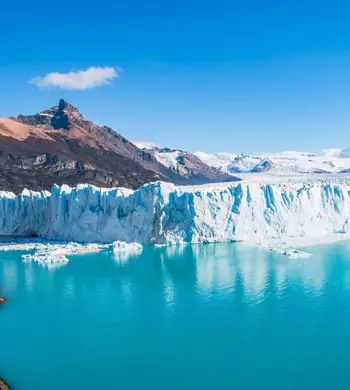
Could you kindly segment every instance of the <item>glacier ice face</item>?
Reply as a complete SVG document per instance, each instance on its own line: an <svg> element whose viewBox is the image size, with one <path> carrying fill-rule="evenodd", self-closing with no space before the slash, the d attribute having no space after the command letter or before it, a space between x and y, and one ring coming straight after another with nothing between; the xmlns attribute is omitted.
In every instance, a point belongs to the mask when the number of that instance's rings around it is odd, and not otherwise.
<svg viewBox="0 0 350 390"><path fill-rule="evenodd" d="M268 240L283 240L287 238L322 238L330 235L349 233L350 193L350 179L322 180L276 182L271 184L260 182L245 182L204 186L178 187L168 183L159 182L147 184L134 191L121 188L103 189L83 184L73 189L67 186L53 187L51 193L25 191L20 195L16 196L11 193L0 193L0 235L23 236L33 235L48 239L84 242L112 242L116 241L135 242L142 244L164 244L239 241L262 244Z"/></svg>

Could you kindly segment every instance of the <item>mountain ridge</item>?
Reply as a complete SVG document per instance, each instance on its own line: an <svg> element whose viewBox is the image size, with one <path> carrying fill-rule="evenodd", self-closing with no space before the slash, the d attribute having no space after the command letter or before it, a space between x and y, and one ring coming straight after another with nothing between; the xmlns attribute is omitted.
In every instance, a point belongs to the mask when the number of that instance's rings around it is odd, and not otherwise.
<svg viewBox="0 0 350 390"><path fill-rule="evenodd" d="M211 182L215 182L217 178L220 178L222 182L232 181L235 177L229 173L223 172L214 167L212 167L202 161L202 160L192 153L179 149L163 148L149 144L147 146L143 146L143 150L147 150L154 155L158 162L162 164L171 170L183 176L193 180L194 177L199 185L201 181L209 179Z"/></svg>
<svg viewBox="0 0 350 390"><path fill-rule="evenodd" d="M216 181L220 181L224 178L228 180L236 180L223 173L219 173L217 177L190 177L170 169L158 161L152 152L139 148L126 138L109 127L96 125L92 121L86 120L79 110L62 98L57 105L33 115L19 115L15 118L0 118L0 190L9 190L19 193L25 188L36 190L49 189L54 185L87 183L102 187L115 187L119 186L135 189L143 184L160 180L183 185Z"/></svg>

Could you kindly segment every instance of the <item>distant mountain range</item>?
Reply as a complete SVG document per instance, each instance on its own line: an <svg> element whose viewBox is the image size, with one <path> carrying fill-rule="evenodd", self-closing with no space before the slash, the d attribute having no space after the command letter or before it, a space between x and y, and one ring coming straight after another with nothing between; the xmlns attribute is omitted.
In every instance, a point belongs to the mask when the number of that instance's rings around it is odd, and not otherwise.
<svg viewBox="0 0 350 390"><path fill-rule="evenodd" d="M184 185L237 180L228 173L210 166L191 154L185 155L179 159L179 170L159 160L155 151L140 148L107 126L99 126L85 119L78 109L69 103L61 99L58 105L34 115L20 115L16 118L0 118L0 190L7 190L18 192L26 188L37 190L48 189L54 184L64 184L75 185L79 183L88 183L104 187L121 186L129 188L136 188L145 183L157 180L162 180Z"/></svg>
<svg viewBox="0 0 350 390"><path fill-rule="evenodd" d="M287 151L278 153L262 155L248 155L240 154L236 155L227 153L209 154L202 152L193 153L205 163L222 171L230 174L245 173L249 173L270 172L271 174L282 175L315 174L338 174L350 172L350 149L328 149L319 154L293 151Z"/></svg>
<svg viewBox="0 0 350 390"><path fill-rule="evenodd" d="M204 152L197 152L191 153L180 150L159 147L147 142L135 142L139 147L152 153L159 162L173 170L181 172L187 169L190 165L189 161L199 161L206 166L213 168L217 171L231 175L268 172L272 174L281 175L316 174L333 174L350 173L350 148L338 149L328 149L319 154L305 152L291 151L258 155L234 154L225 152L213 154L209 154Z"/></svg>

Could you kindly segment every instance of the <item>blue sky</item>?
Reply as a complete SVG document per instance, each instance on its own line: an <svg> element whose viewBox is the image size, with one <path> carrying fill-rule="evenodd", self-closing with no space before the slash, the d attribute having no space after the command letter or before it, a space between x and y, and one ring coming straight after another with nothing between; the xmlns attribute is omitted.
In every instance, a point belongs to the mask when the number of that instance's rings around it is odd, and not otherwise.
<svg viewBox="0 0 350 390"><path fill-rule="evenodd" d="M0 73L0 116L7 116L35 112L53 105L62 97L77 106L87 118L110 126L130 139L152 141L162 145L192 150L256 153L291 149L315 151L330 147L350 146L350 5L343 1L261 1L255 0L233 1L197 1L193 0L153 1L130 0L126 2L101 0L94 2L72 0L68 2L28 1L15 1L2 3ZM91 67L114 68L119 77L110 79L108 84L86 89L67 89L67 83L59 87L46 82L45 76L53 72L64 74L88 69Z"/></svg>

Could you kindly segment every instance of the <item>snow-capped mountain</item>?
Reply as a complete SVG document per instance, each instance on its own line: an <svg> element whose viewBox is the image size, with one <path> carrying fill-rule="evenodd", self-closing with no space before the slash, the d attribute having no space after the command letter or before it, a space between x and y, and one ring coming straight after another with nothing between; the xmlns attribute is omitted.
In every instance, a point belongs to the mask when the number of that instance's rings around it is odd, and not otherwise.
<svg viewBox="0 0 350 390"><path fill-rule="evenodd" d="M337 148L327 149L318 154L306 152L290 151L252 155L223 152L212 154L201 151L192 153L176 149L164 148L149 142L140 142L136 141L135 144L140 148L144 150L151 151L159 162L163 165L182 175L189 176L194 170L192 165L197 165L197 171L203 169L203 167L199 168L200 161L205 164L207 173L209 167L214 168L210 176L216 175L218 181L222 180L221 174L235 175L240 174L269 172L278 175L315 174L325 174L350 173L350 148Z"/></svg>
<svg viewBox="0 0 350 390"><path fill-rule="evenodd" d="M139 142L135 141L136 146L153 154L158 162L175 173L190 180L193 183L199 184L203 183L233 181L237 178L231 174L234 172L228 172L219 169L214 166L211 166L193 154L182 150L158 147L151 143Z"/></svg>
<svg viewBox="0 0 350 390"><path fill-rule="evenodd" d="M228 152L223 152L212 154L207 153L205 152L200 151L192 153L196 156L201 160L208 165L216 168L223 171L227 171L226 168L237 156L237 154L227 153Z"/></svg>
<svg viewBox="0 0 350 390"><path fill-rule="evenodd" d="M244 173L255 173L268 171L275 174L288 175L312 173L319 174L325 174L344 173L350 171L350 147L343 149L328 149L319 154L293 151L287 151L278 153L259 155L237 155L225 153L211 154L200 152L193 153L204 162L220 170L231 174Z"/></svg>
<svg viewBox="0 0 350 390"><path fill-rule="evenodd" d="M350 158L350 148L342 148L344 149L338 148L331 148L329 149L323 150L324 157L328 159L337 158L343 159Z"/></svg>
<svg viewBox="0 0 350 390"><path fill-rule="evenodd" d="M235 157L235 159L228 164L227 169L228 173L255 173L264 172L272 169L274 165L270 159L266 158L262 158L258 156L240 155Z"/></svg>
<svg viewBox="0 0 350 390"><path fill-rule="evenodd" d="M274 168L274 164L272 160L268 157L253 155L238 154L238 155L227 153L208 154L203 152L195 152L194 154L204 162L209 165L213 166L222 171L230 174L245 173L256 173L265 172L270 170Z"/></svg>

